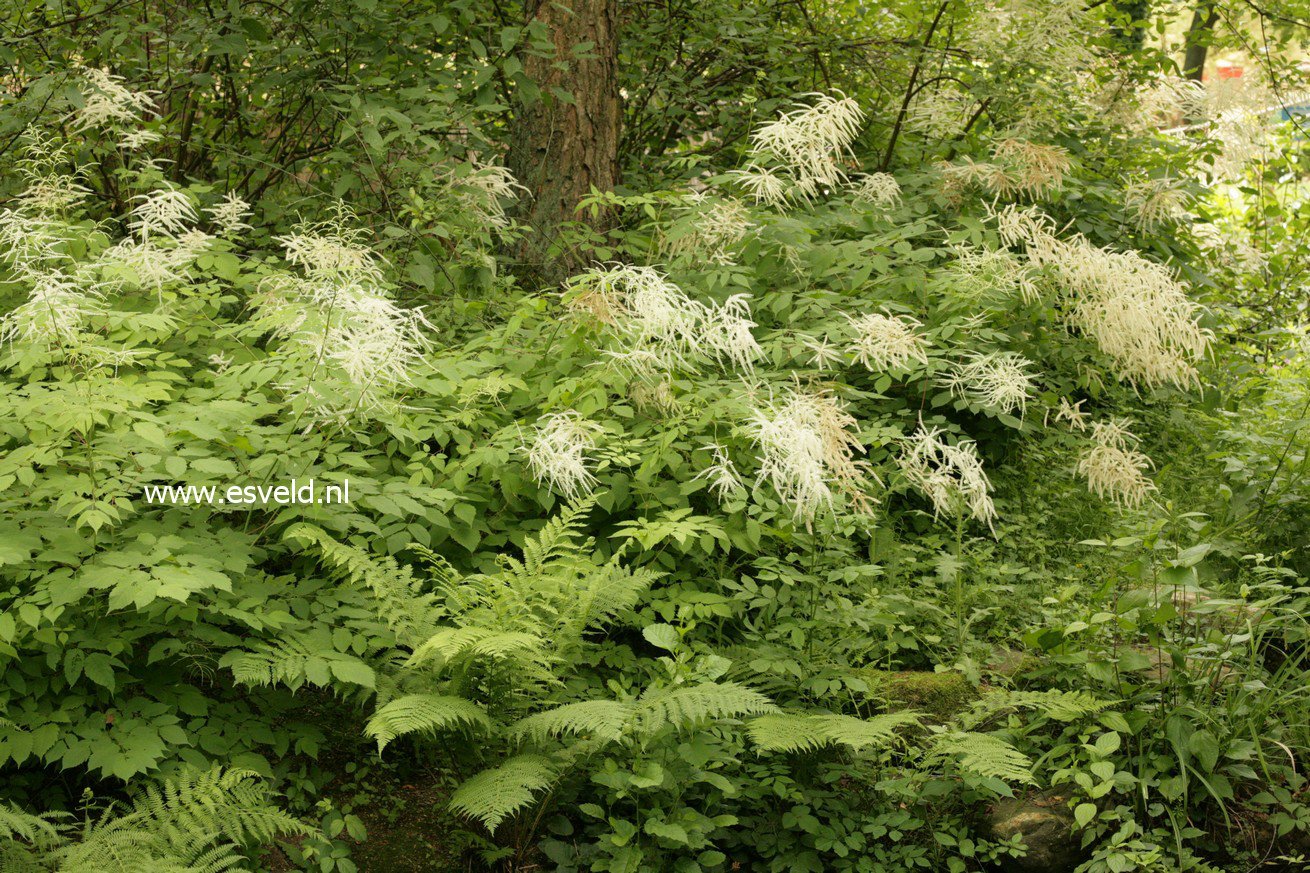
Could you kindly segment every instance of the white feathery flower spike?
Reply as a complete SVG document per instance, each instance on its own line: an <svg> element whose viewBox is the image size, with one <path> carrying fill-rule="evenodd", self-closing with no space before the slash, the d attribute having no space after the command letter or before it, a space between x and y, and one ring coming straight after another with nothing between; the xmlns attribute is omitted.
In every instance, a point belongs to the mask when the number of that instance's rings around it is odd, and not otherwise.
<svg viewBox="0 0 1310 873"><path fill-rule="evenodd" d="M1033 388L1032 377L1028 370L1032 363L1016 353L1007 351L982 354L971 354L967 360L956 364L953 374L945 381L948 388L957 395L1008 414L1018 410L1022 416Z"/></svg>
<svg viewBox="0 0 1310 873"><path fill-rule="evenodd" d="M755 201L775 209L786 204L789 184L777 171L753 163L741 170L734 170L729 173Z"/></svg>
<svg viewBox="0 0 1310 873"><path fill-rule="evenodd" d="M185 233L190 225L196 223L197 215L189 197L182 191L171 188L164 188L133 198L141 201L132 211L129 226L146 242L153 233L169 237L178 237Z"/></svg>
<svg viewBox="0 0 1310 873"><path fill-rule="evenodd" d="M704 447L712 453L711 464L695 476L693 480L706 479L709 483L709 490L722 502L740 494L746 490L738 472L725 447L719 444L709 444Z"/></svg>
<svg viewBox="0 0 1310 873"><path fill-rule="evenodd" d="M823 370L843 361L842 352L832 345L828 336L824 336L804 339L804 346L811 354L809 361L810 366Z"/></svg>
<svg viewBox="0 0 1310 873"><path fill-rule="evenodd" d="M1191 195L1182 187L1182 180L1167 178L1137 180L1126 187L1124 193L1124 205L1142 231L1148 232L1167 222L1182 219Z"/></svg>
<svg viewBox="0 0 1310 873"><path fill-rule="evenodd" d="M839 163L860 130L865 115L856 101L839 94L816 94L811 105L800 104L790 112L781 112L775 120L759 125L750 137L755 156L771 159L782 165L793 179L787 190L788 197L810 202L825 190L845 184L846 176Z"/></svg>
<svg viewBox="0 0 1310 873"><path fill-rule="evenodd" d="M515 201L524 193L528 193L528 189L520 183L509 169L501 165L481 163L475 160L472 164L472 171L467 175L454 180L456 186L465 189L458 196L461 204L488 225L497 228L506 228L510 224L504 201Z"/></svg>
<svg viewBox="0 0 1310 873"><path fill-rule="evenodd" d="M134 151L161 140L162 136L156 131L145 129L138 129L124 133L119 139L119 147L125 150Z"/></svg>
<svg viewBox="0 0 1310 873"><path fill-rule="evenodd" d="M1069 322L1094 340L1102 352L1112 360L1121 378L1134 384L1191 386L1198 379L1194 363L1206 354L1212 334L1197 324L1200 311L1170 270L1133 252L1116 252L1096 246L1078 234L1067 240L1056 238L1051 220L1033 208L1021 210L1012 205L994 214L1002 240L1008 245L1022 244L1033 267L1052 267L1071 299Z"/></svg>
<svg viewBox="0 0 1310 873"><path fill-rule="evenodd" d="M142 113L148 111L158 91L135 92L127 88L122 77L114 75L103 69L90 68L83 72L84 85L83 89L84 105L79 111L76 129L81 130L91 127L103 127L118 124L130 124L138 122Z"/></svg>
<svg viewBox="0 0 1310 873"><path fill-rule="evenodd" d="M19 341L52 349L61 347L78 345L77 340L89 318L103 311L97 291L80 287L71 277L58 272L52 271L28 275L25 279L32 283L27 301L0 318L0 342L11 342Z"/></svg>
<svg viewBox="0 0 1310 873"><path fill-rule="evenodd" d="M70 174L65 169L70 161L67 147L56 143L53 138L32 127L22 134L24 144L21 156L15 166L25 181L25 188L16 199L20 209L34 211L44 216L63 212L86 197L91 191L79 183L80 169Z"/></svg>
<svg viewBox="0 0 1310 873"><path fill-rule="evenodd" d="M287 382L291 395L306 398L317 419L345 421L353 417L386 415L397 408L396 396L413 384L413 375L426 361L425 354L430 346L426 331L433 329L419 308L406 309L394 304L383 285L376 255L359 241L363 233L349 226L350 211L342 205L331 220L301 227L282 240L288 259L301 268L303 275L278 273L263 280L256 300L257 324L275 336L292 340L286 348L303 371L303 383Z"/></svg>
<svg viewBox="0 0 1310 873"><path fill-rule="evenodd" d="M700 202L693 203L688 210L693 216L690 231L682 234L667 247L671 254L697 253L706 255L711 262L723 265L735 264L730 249L745 238L754 226L749 212L741 202L734 199L714 200L707 205Z"/></svg>
<svg viewBox="0 0 1310 873"><path fill-rule="evenodd" d="M906 440L898 463L901 470L911 484L929 498L933 505L935 517L967 514L991 528L996 517L996 510L990 494L991 486L972 440L963 440L950 444L943 440L939 428L926 429L922 425Z"/></svg>
<svg viewBox="0 0 1310 873"><path fill-rule="evenodd" d="M1107 499L1121 508L1132 508L1142 504L1156 487L1146 474L1152 465L1148 457L1136 449L1139 440L1128 429L1128 423L1121 420L1093 423L1089 448L1082 453L1077 466L1078 472L1087 479L1088 487L1098 498Z"/></svg>
<svg viewBox="0 0 1310 873"><path fill-rule="evenodd" d="M1010 169L1003 176L1003 187L991 187L992 193L1003 194L1016 192L1032 196L1037 196L1060 188L1072 165L1068 151L1058 146L1036 143L1013 137L997 140L993 153L996 160Z"/></svg>
<svg viewBox="0 0 1310 873"><path fill-rule="evenodd" d="M1006 299L1017 294L1026 302L1034 302L1040 298L1040 292L1034 273L1012 253L1007 250L960 245L952 248L955 258L947 269L951 282L951 293L967 299L981 299L995 294Z"/></svg>
<svg viewBox="0 0 1310 873"><path fill-rule="evenodd" d="M922 326L920 322L907 316L891 316L881 313L869 313L853 317L847 315L854 337L847 351L855 356L855 360L868 370L880 372L906 370L911 362L917 362L926 366L928 362L926 354L927 342L915 331Z"/></svg>
<svg viewBox="0 0 1310 873"><path fill-rule="evenodd" d="M596 446L596 436L602 430L599 425L584 418L574 410L549 414L537 422L532 443L527 449L530 468L537 481L562 495L571 501L591 492L597 482L591 468L595 464L591 454Z"/></svg>
<svg viewBox="0 0 1310 873"><path fill-rule="evenodd" d="M207 209L211 219L218 228L222 236L227 237L233 236L243 230L248 230L252 227L243 220L251 214L250 204L241 198L234 192L229 192L218 204Z"/></svg>
<svg viewBox="0 0 1310 873"><path fill-rule="evenodd" d="M569 309L587 314L606 326L621 346L608 352L610 357L640 375L651 376L677 367L695 368L697 360L710 360L748 370L763 353L753 336L747 294L734 295L718 307L695 302L660 272L651 267L617 264L591 270L570 280L565 295Z"/></svg>
<svg viewBox="0 0 1310 873"><path fill-rule="evenodd" d="M869 203L879 208L890 208L901 202L901 189L895 178L890 174L879 172L864 174L856 178L851 185L856 200Z"/></svg>
<svg viewBox="0 0 1310 873"><path fill-rule="evenodd" d="M793 390L781 404L771 404L753 412L748 428L759 450L759 480L769 480L779 497L808 528L820 510L833 504L834 490L844 494L857 511L868 512L876 501L866 491L871 472L868 463L855 458L866 451L852 429L858 423L830 393Z"/></svg>
<svg viewBox="0 0 1310 873"><path fill-rule="evenodd" d="M1055 418L1057 423L1062 421L1067 422L1071 430L1082 431L1086 429L1088 416L1081 408L1085 400L1080 400L1071 405L1067 398L1061 396Z"/></svg>

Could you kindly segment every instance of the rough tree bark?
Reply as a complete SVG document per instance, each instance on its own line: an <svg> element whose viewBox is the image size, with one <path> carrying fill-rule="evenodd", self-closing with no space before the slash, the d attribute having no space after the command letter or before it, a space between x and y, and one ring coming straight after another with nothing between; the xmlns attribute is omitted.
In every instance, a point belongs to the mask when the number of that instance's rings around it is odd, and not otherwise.
<svg viewBox="0 0 1310 873"><path fill-rule="evenodd" d="M1202 81L1208 50L1209 42L1219 15L1216 0L1198 0L1191 23L1186 35L1186 47L1183 68L1186 78L1196 81Z"/></svg>
<svg viewBox="0 0 1310 873"><path fill-rule="evenodd" d="M527 0L526 23L543 25L554 48L553 57L530 49L522 58L524 73L537 87L519 92L507 164L532 197L522 199L519 219L533 228L519 253L528 266L553 275L571 268L568 254L549 251L560 222L582 220L601 231L607 228L610 217L604 213L596 219L575 210L580 200L594 188L608 192L618 183L621 106L617 73L617 0ZM565 92L570 99L560 99L559 92Z"/></svg>

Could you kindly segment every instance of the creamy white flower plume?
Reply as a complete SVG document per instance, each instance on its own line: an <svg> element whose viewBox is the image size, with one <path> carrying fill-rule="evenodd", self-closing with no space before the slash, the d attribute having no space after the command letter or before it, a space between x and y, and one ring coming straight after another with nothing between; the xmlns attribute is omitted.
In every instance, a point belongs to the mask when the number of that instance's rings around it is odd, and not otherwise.
<svg viewBox="0 0 1310 873"><path fill-rule="evenodd" d="M1007 250L961 245L953 247L954 259L947 267L951 294L967 299L978 300L990 297L1008 298L1017 295L1027 302L1035 302L1041 295L1034 272L1016 256Z"/></svg>
<svg viewBox="0 0 1310 873"><path fill-rule="evenodd" d="M617 264L589 271L570 280L565 294L568 307L576 312L588 314L607 326L620 347L609 351L610 357L640 375L651 376L677 367L695 368L698 361L710 360L748 370L762 353L751 332L755 324L751 321L747 294L734 295L721 305L706 305L693 300L664 275L650 267Z"/></svg>
<svg viewBox="0 0 1310 873"><path fill-rule="evenodd" d="M878 172L859 176L853 181L853 191L856 199L873 205L880 208L889 208L899 203L901 199L901 188L894 177L886 173Z"/></svg>
<svg viewBox="0 0 1310 873"><path fill-rule="evenodd" d="M462 205L484 223L496 228L507 228L510 222L504 203L515 201L521 194L529 192L527 188L519 183L511 171L503 166L472 161L472 170L465 175L451 176L451 183L456 187L458 199Z"/></svg>
<svg viewBox="0 0 1310 873"><path fill-rule="evenodd" d="M84 105L78 113L77 129L82 130L91 127L102 127L118 124L127 124L139 122L141 114L149 109L157 92L135 92L127 88L122 77L111 74L106 70L92 68L84 71L83 76L84 81L83 88Z"/></svg>
<svg viewBox="0 0 1310 873"><path fill-rule="evenodd" d="M1142 231L1148 232L1164 223L1181 219L1184 215L1190 196L1179 179L1165 178L1139 180L1130 184L1124 190L1124 205Z"/></svg>
<svg viewBox="0 0 1310 873"><path fill-rule="evenodd" d="M139 149L147 145L160 141L162 137L158 132L147 129L139 129L125 132L119 139L119 147L130 151Z"/></svg>
<svg viewBox="0 0 1310 873"><path fill-rule="evenodd" d="M775 208L786 203L790 182L782 177L777 170L750 163L745 169L731 171L730 173L754 201Z"/></svg>
<svg viewBox="0 0 1310 873"><path fill-rule="evenodd" d="M1032 378L1028 370L1032 363L1015 352L993 352L984 354L971 354L966 360L955 365L952 375L945 382L953 393L1007 414L1018 410L1022 416L1033 387Z"/></svg>
<svg viewBox="0 0 1310 873"><path fill-rule="evenodd" d="M1143 503L1156 486L1145 474L1152 466L1148 457L1135 449L1139 441L1128 429L1127 422L1120 420L1093 423L1089 448L1082 453L1077 466L1078 472L1087 479L1089 489L1101 499L1107 499L1120 507L1135 507Z"/></svg>
<svg viewBox="0 0 1310 873"><path fill-rule="evenodd" d="M926 356L927 342L915 331L922 326L920 322L907 316L891 316L881 313L869 313L853 317L847 315L854 337L847 351L855 356L856 361L870 371L904 371L912 361L925 365L929 362Z"/></svg>
<svg viewBox="0 0 1310 873"><path fill-rule="evenodd" d="M98 290L94 288L81 287L73 278L62 273L52 271L29 275L25 280L31 284L27 301L0 318L0 341L7 342L19 341L52 349L77 345L79 337L89 318L103 311Z"/></svg>
<svg viewBox="0 0 1310 873"><path fill-rule="evenodd" d="M599 425L571 410L546 415L537 423L532 443L527 449L530 468L537 481L562 495L570 501L591 492L597 481L590 468L595 464L591 454L596 446L596 435L602 431Z"/></svg>
<svg viewBox="0 0 1310 873"><path fill-rule="evenodd" d="M198 219L190 198L185 192L171 188L163 188L146 194L136 195L135 199L141 201L132 211L129 227L145 241L153 234L179 238Z"/></svg>
<svg viewBox="0 0 1310 873"><path fill-rule="evenodd" d="M845 184L846 175L839 163L858 134L865 115L856 101L838 94L816 94L811 105L800 104L790 112L781 112L775 120L762 124L752 133L751 140L756 163L776 162L791 177L791 184L785 190L792 199L811 201L824 190ZM772 182L760 181L760 185L772 189Z"/></svg>
<svg viewBox="0 0 1310 873"><path fill-rule="evenodd" d="M743 240L754 227L749 211L741 202L734 199L723 199L707 202L697 202L690 205L686 211L691 220L690 227L671 242L667 250L674 255L693 253L703 255L713 263L727 265L734 263L731 248Z"/></svg>
<svg viewBox="0 0 1310 873"><path fill-rule="evenodd" d="M933 502L935 516L965 514L992 527L996 512L990 493L991 486L972 440L963 440L950 444L943 440L939 428L925 429L922 425L905 441L903 451L898 461L900 468L910 483Z"/></svg>
<svg viewBox="0 0 1310 873"><path fill-rule="evenodd" d="M810 365L819 369L827 369L843 360L841 351L831 344L830 338L825 335L820 337L803 339L805 348L811 353L809 360Z"/></svg>
<svg viewBox="0 0 1310 873"><path fill-rule="evenodd" d="M735 466L724 446L717 444L710 444L704 447L712 453L711 464L695 476L695 480L706 479L709 483L709 490L721 501L725 501L744 492L745 487Z"/></svg>
<svg viewBox="0 0 1310 873"><path fill-rule="evenodd" d="M251 214L249 203L230 191L219 203L207 210L212 220L223 236L228 237L236 235L239 231L251 229L252 227L243 220Z"/></svg>
<svg viewBox="0 0 1310 873"><path fill-rule="evenodd" d="M1057 423L1061 421L1067 422L1072 430L1082 431L1087 428L1087 414L1080 408L1085 400L1080 400L1076 403L1070 404L1067 398L1061 396L1055 418Z"/></svg>
<svg viewBox="0 0 1310 873"><path fill-rule="evenodd" d="M1116 252L1094 245L1079 234L1067 239L1056 238L1051 220L1035 209L1019 209L1012 205L994 215L1001 236L1007 245L1023 244L1030 264L1053 269L1071 297L1069 322L1095 340L1100 350L1113 360L1121 378L1136 384L1190 386L1197 378L1194 362L1205 356L1212 334L1198 325L1199 309L1170 271L1135 252Z"/></svg>
<svg viewBox="0 0 1310 873"><path fill-rule="evenodd" d="M283 386L291 396L306 398L316 419L346 421L354 417L384 415L397 408L397 396L413 384L414 373L423 365L430 344L426 332L432 329L419 308L402 308L391 300L381 281L381 270L375 255L360 241L361 233L347 225L349 211L341 207L330 221L302 227L282 239L288 260L302 268L302 275L278 273L263 280L256 301L258 327L291 341L284 349L301 368Z"/></svg>
<svg viewBox="0 0 1310 873"><path fill-rule="evenodd" d="M784 503L788 504L795 515L809 525L821 509L832 506L834 490L844 494L856 510L867 512L876 501L866 491L871 472L867 463L855 459L866 451L853 431L857 422L831 393L793 390L782 403L755 410L749 423L749 431L760 451L759 478L768 480Z"/></svg>
<svg viewBox="0 0 1310 873"><path fill-rule="evenodd" d="M21 210L34 211L45 217L60 213L84 199L91 192L79 182L80 169L70 173L66 170L70 160L66 146L56 143L53 138L31 127L22 136L24 144L22 154L16 164L19 174L25 181L25 189L15 198Z"/></svg>

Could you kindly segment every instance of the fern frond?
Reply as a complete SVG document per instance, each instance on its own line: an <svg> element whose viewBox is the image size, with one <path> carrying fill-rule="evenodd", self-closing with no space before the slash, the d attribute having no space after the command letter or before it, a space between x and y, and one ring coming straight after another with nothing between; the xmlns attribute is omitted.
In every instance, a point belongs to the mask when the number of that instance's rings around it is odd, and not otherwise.
<svg viewBox="0 0 1310 873"><path fill-rule="evenodd" d="M1036 691L1011 691L1002 689L987 693L979 702L978 707L990 714L1007 708L1034 709L1057 721L1073 721L1099 713L1110 706L1111 702L1100 699L1085 691L1062 691L1058 690Z"/></svg>
<svg viewBox="0 0 1310 873"><path fill-rule="evenodd" d="M221 873L238 869L244 861L239 849L271 842L279 836L310 833L311 827L273 806L269 789L251 771L216 769L174 777L139 791L126 812L116 815L112 808L84 829L81 840L58 848L49 856L61 873Z"/></svg>
<svg viewBox="0 0 1310 873"><path fill-rule="evenodd" d="M435 656L440 658L439 664L449 662L465 654L484 657L503 658L523 652L540 653L544 647L544 641L537 635L515 631L499 631L482 627L462 627L458 628L444 628L436 632L414 650L405 666L413 667L430 660Z"/></svg>
<svg viewBox="0 0 1310 873"><path fill-rule="evenodd" d="M44 838L55 838L59 832L56 826L50 819L54 816L50 814L30 814L13 804L0 804L0 840L13 839L21 839L31 842Z"/></svg>
<svg viewBox="0 0 1310 873"><path fill-rule="evenodd" d="M936 735L928 746L925 761L936 761L953 759L959 769L986 778L995 778L1006 782L1029 783L1033 781L1031 760L1004 741L989 734L952 730Z"/></svg>
<svg viewBox="0 0 1310 873"><path fill-rule="evenodd" d="M424 694L411 694L391 701L376 710L365 727L364 732L377 740L379 754L394 737L418 731L433 731L443 728L464 726L490 728L490 721L482 707L460 697Z"/></svg>
<svg viewBox="0 0 1310 873"><path fill-rule="evenodd" d="M412 570L389 556L377 557L353 546L338 542L326 532L314 525L299 523L286 530L284 538L309 543L315 546L325 562L353 584L365 586L372 594L375 611L402 645L411 645L431 633L436 602L434 595L422 592L420 582L414 578Z"/></svg>
<svg viewBox="0 0 1310 873"><path fill-rule="evenodd" d="M535 794L551 786L558 775L554 766L547 758L531 755L520 755L506 760L500 766L480 773L463 783L451 796L450 807L457 812L480 821L489 831L494 832L501 822L514 813L531 803Z"/></svg>
<svg viewBox="0 0 1310 873"><path fill-rule="evenodd" d="M596 700L567 704L530 716L519 721L513 730L518 736L525 736L537 742L543 742L546 738L569 733L609 742L619 740L635 709L633 704L614 701Z"/></svg>
<svg viewBox="0 0 1310 873"><path fill-rule="evenodd" d="M867 720L839 714L772 714L753 719L746 725L749 735L756 746L765 751L799 752L810 751L829 745L844 745L856 751L872 746L885 746L895 737L897 729L918 722L919 717L916 713L905 711L880 715Z"/></svg>
<svg viewBox="0 0 1310 873"><path fill-rule="evenodd" d="M557 515L548 520L536 536L527 538L523 548L522 571L528 575L538 574L551 561L581 557L590 547L592 540L582 538L586 514L595 506L596 496L590 495L570 505Z"/></svg>
<svg viewBox="0 0 1310 873"><path fill-rule="evenodd" d="M708 720L774 712L777 708L767 697L747 687L731 682L708 682L695 685L660 689L642 697L633 714L633 722L636 732L643 735L652 734L667 726L682 730Z"/></svg>

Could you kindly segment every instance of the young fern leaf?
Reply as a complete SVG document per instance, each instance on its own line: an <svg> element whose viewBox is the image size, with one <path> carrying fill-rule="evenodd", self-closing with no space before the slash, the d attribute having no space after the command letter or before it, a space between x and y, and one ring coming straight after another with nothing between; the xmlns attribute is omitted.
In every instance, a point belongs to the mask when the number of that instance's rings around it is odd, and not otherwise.
<svg viewBox="0 0 1310 873"><path fill-rule="evenodd" d="M444 728L464 726L490 728L490 722L484 710L472 702L459 697L422 694L411 694L393 700L378 708L366 724L364 732L377 740L379 754L390 741L398 736L419 731L429 732Z"/></svg>
<svg viewBox="0 0 1310 873"><path fill-rule="evenodd" d="M829 714L772 714L753 719L746 726L751 739L760 750L782 752L806 752L830 745L844 745L855 751L870 747L884 747L894 739L899 728L918 723L919 715L909 711L883 714L867 720L845 715Z"/></svg>
<svg viewBox="0 0 1310 873"><path fill-rule="evenodd" d="M1032 763L1030 759L999 738L988 734L953 730L949 730L934 737L928 747L925 759L928 763L949 760L953 760L960 770L982 777L1023 784L1032 782Z"/></svg>
<svg viewBox="0 0 1310 873"><path fill-rule="evenodd" d="M547 758L533 755L520 755L508 759L497 767L480 773L463 783L451 796L450 807L457 812L478 820L492 833L508 817L532 802L535 794L550 787L557 777L556 768Z"/></svg>
<svg viewBox="0 0 1310 873"><path fill-rule="evenodd" d="M555 737L568 733L608 742L619 741L636 708L634 704L616 701L596 700L568 704L538 713L523 719L514 726L514 733L540 743L549 737Z"/></svg>

